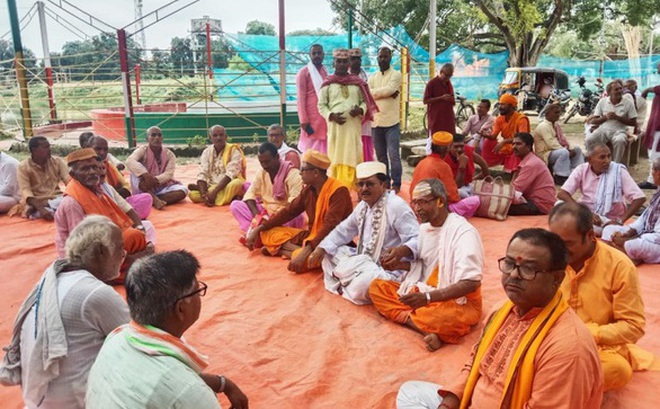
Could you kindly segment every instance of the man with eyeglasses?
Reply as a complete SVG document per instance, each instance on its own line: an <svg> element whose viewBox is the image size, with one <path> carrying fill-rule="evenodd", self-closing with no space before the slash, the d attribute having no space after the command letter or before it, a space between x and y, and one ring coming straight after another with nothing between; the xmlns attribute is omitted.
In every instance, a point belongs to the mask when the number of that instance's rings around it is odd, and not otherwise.
<svg viewBox="0 0 660 409"><path fill-rule="evenodd" d="M575 312L569 306L560 289L568 257L566 247L560 237L543 229L535 228L521 230L515 233L509 243L505 256L498 261L502 274L501 282L508 299L496 307L489 316L479 342L474 346L470 358L459 374L445 385L412 380L403 384L397 396L398 409L421 408L507 408L518 409L540 407L571 409L600 409L603 393L603 378L596 346L589 332Z"/></svg>
<svg viewBox="0 0 660 409"><path fill-rule="evenodd" d="M604 375L605 390L620 388L624 386L632 379L632 371L650 369L653 362L653 355L634 345L644 334L645 320L644 309L637 270L631 260L623 253L597 240L593 228L592 213L584 204L564 203L555 207L549 217L550 230L560 236L568 246L569 260L566 270L566 277L561 288L568 303L585 323L597 345Z"/></svg>
<svg viewBox="0 0 660 409"><path fill-rule="evenodd" d="M396 280L388 279L375 279L371 285L369 295L379 313L390 320L409 327L423 335L423 341L429 351L435 351L445 343L458 343L462 337L471 331L471 327L479 322L482 312L481 283L483 264L483 246L478 231L462 217L447 210L447 192L439 179L426 179L417 184L413 193L412 207L421 223L417 256L413 260L398 258L387 264L393 269L405 271L406 275Z"/></svg>
<svg viewBox="0 0 660 409"><path fill-rule="evenodd" d="M310 262L317 263L322 261L325 288L332 293L336 294L358 305L371 304L368 292L371 282L377 278L388 280L400 281L403 271L393 267L395 260L417 258L417 238L419 234L419 226L409 205L394 192L387 189L388 178L385 164L377 161L360 163L356 169L358 195L361 200L349 217L343 220L316 248L310 256ZM352 245L352 240L357 236L357 248Z"/></svg>
<svg viewBox="0 0 660 409"><path fill-rule="evenodd" d="M263 245L262 254L273 256L283 256L291 259L288 268L291 272L300 273L320 268L320 260L311 264L309 257L323 239L343 220L352 213L352 202L348 188L338 180L327 175L327 170L330 166L330 160L328 156L315 150L307 150L303 155L302 159L301 176L304 186L300 194L283 209L279 211L268 220L251 230L246 237L246 246L252 251L260 240ZM303 213L307 214L309 223L307 229L288 227L283 226Z"/></svg>
<svg viewBox="0 0 660 409"><path fill-rule="evenodd" d="M192 254L184 250L155 254L139 261L131 268L126 279L126 293L131 322L118 328L108 336L90 372L85 402L87 408L138 407L204 409L221 407L215 394L224 393L234 409L248 409L248 399L236 384L227 377L203 372L208 365L207 358L199 353L183 339L183 334L198 320L201 308L201 299L206 293L208 286L196 278L200 264Z"/></svg>
<svg viewBox="0 0 660 409"><path fill-rule="evenodd" d="M126 161L126 165L131 173L131 183L132 193L148 193L152 195L154 208L161 210L167 205L173 204L185 199L189 190L174 178L176 166L176 156L172 151L163 146L163 135L161 129L155 125L147 129L147 145L136 148Z"/></svg>

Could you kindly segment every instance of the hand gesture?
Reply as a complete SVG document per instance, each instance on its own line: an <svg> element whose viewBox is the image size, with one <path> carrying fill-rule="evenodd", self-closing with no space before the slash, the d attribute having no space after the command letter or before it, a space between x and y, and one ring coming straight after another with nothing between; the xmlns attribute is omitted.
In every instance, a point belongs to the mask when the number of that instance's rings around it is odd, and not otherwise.
<svg viewBox="0 0 660 409"><path fill-rule="evenodd" d="M329 117L329 120L335 122L340 125L343 125L346 121L345 117L340 113L331 113Z"/></svg>
<svg viewBox="0 0 660 409"><path fill-rule="evenodd" d="M411 308L416 309L427 305L426 293L414 292L409 293L403 296L399 297L399 301L406 305L410 306Z"/></svg>
<svg viewBox="0 0 660 409"><path fill-rule="evenodd" d="M385 270L392 271L399 269L399 266L402 259L408 255L409 251L406 246L397 247L386 249L384 249L381 255L380 260L381 265Z"/></svg>
<svg viewBox="0 0 660 409"><path fill-rule="evenodd" d="M349 112L349 114L353 117L362 116L364 113L363 109L360 107L356 105L354 105Z"/></svg>

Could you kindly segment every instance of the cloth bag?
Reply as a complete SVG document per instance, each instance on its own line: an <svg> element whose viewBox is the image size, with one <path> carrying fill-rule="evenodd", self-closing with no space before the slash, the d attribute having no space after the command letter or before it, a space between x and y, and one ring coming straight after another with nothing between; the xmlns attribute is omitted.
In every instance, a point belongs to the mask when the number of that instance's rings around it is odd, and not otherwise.
<svg viewBox="0 0 660 409"><path fill-rule="evenodd" d="M504 221L506 217L514 196L514 190L513 186L506 184L501 177L492 178L491 176L488 176L481 180L477 180L473 182L473 191L474 195L478 196L480 200L480 205L476 212L476 216L494 219L500 221Z"/></svg>

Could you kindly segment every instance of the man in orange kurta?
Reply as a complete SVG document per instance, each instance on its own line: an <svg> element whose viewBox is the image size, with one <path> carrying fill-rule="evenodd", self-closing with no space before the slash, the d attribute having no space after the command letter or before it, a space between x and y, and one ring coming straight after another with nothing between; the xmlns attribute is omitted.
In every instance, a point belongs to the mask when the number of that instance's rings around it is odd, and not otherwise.
<svg viewBox="0 0 660 409"><path fill-rule="evenodd" d="M419 381L410 381L402 384L397 397L398 409L418 408L467 409L498 408L517 409L540 408L567 409L600 409L603 393L603 378L596 346L589 332L576 314L569 306L560 289L568 256L566 248L558 236L544 229L536 228L517 231L508 245L505 256L498 260L502 286L508 299L499 305L487 319L481 338L473 348L472 353L462 370L443 385Z"/></svg>
<svg viewBox="0 0 660 409"><path fill-rule="evenodd" d="M483 246L478 231L462 217L448 211L446 195L441 182L436 179L425 179L416 186L412 198L412 206L421 223L418 246L420 259L410 262L398 260L394 268L409 271L402 284L388 280L376 279L370 284L369 295L377 310L387 318L410 327L423 334L427 348L432 351L438 349L443 342L457 343L462 336L470 332L472 326L480 321L482 310L482 301L480 288L483 265Z"/></svg>
<svg viewBox="0 0 660 409"><path fill-rule="evenodd" d="M499 100L499 106L500 114L496 119L493 126L492 134L483 140L482 156L486 161L489 166L493 166L503 164L505 171L512 172L516 169L520 161L513 153L512 142L516 133L521 132L530 133L530 123L528 118L523 114L516 111L517 103L517 98L510 94L503 94ZM498 136L502 136L502 140L498 142Z"/></svg>
<svg viewBox="0 0 660 409"><path fill-rule="evenodd" d="M637 269L629 258L623 253L597 240L593 228L591 211L584 205L566 202L555 207L549 217L550 230L560 236L568 246L570 257L561 289L568 303L586 325L597 345L604 374L605 390L620 388L624 386L631 380L633 370L660 370L659 363L650 352L645 351L634 344L644 335L645 315Z"/></svg>
<svg viewBox="0 0 660 409"><path fill-rule="evenodd" d="M352 213L352 202L348 188L336 179L327 176L327 170L331 164L327 155L314 150L307 150L303 155L302 160L301 175L304 187L299 196L283 209L258 226L249 230L246 236L246 244L251 251L261 241L264 247L262 253L270 255L278 255L292 259L287 268L291 271L298 273L320 268L320 262L311 266L306 260L320 242L343 220ZM309 225L308 230L282 226L304 212L308 215Z"/></svg>
<svg viewBox="0 0 660 409"><path fill-rule="evenodd" d="M453 134L442 131L432 134L431 154L420 161L413 171L412 180L410 186L410 196L412 197L415 187L422 179L439 179L444 185L447 197L447 204L451 211L465 217L471 217L479 206L480 202L478 196L471 196L461 200L459 194L458 189L453 172L451 168L444 159L453 140Z"/></svg>

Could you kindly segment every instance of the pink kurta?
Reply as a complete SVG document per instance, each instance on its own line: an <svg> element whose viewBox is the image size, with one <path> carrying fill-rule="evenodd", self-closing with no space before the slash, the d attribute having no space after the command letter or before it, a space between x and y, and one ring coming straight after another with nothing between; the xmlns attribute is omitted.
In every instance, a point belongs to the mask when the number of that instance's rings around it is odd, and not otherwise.
<svg viewBox="0 0 660 409"><path fill-rule="evenodd" d="M327 154L327 125L325 120L318 111L318 98L307 65L300 70L296 76L297 96L297 107L300 124L309 123L314 131L310 136L303 127L301 131L300 139L298 145L298 150L304 152L309 149L314 149ZM322 78L324 79L329 75L323 65L319 71Z"/></svg>

